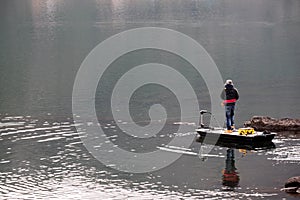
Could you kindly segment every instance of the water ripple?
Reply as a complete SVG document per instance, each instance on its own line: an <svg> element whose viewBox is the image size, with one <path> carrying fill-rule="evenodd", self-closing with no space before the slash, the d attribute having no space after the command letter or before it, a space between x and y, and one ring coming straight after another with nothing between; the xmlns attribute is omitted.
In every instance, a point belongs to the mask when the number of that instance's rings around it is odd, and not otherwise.
<svg viewBox="0 0 300 200"><path fill-rule="evenodd" d="M84 131L77 133L74 124L69 120L59 122L51 119L34 119L29 116L5 116L0 121L0 195L1 199L121 199L218 199L247 198L256 199L276 197L277 193L273 190L270 192L262 192L257 189L239 189L238 187L236 191L222 191L220 183L214 183L214 178L201 178L189 186L186 182L178 183L179 178L189 173L185 172L172 182L165 181L161 175L155 174L136 175L117 172L110 169L100 163L90 155L81 142L79 135L84 133ZM275 150L266 154L260 153L260 155L267 155L269 159L277 161L285 155L289 154L284 161L295 160L299 161L300 145L288 146L289 140L279 139L276 144L281 145ZM190 149L172 146L163 146L164 150L169 151L186 154L191 159L190 164L194 167L196 173L200 160L195 156L189 156L199 153L193 148ZM224 148L215 148L214 153L218 156L210 157L213 162L220 161L224 164ZM199 189L197 185L206 184L210 181L211 185L218 185L208 189ZM106 123L106 126L111 129L116 129L115 124L110 123ZM116 140L120 137L117 134L109 136L111 140ZM175 133L182 136L196 133ZM162 174L166 175L171 172L163 172ZM171 181L176 174L170 176ZM193 180L193 176L186 180ZM183 170L184 166L179 169Z"/></svg>

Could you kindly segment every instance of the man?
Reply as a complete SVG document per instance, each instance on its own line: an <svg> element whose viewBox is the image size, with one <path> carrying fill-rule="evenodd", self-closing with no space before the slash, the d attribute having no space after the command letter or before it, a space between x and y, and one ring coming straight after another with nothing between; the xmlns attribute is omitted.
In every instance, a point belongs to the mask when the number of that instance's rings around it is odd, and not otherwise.
<svg viewBox="0 0 300 200"><path fill-rule="evenodd" d="M239 99L239 95L237 90L238 89L234 88L232 80L226 80L225 85L225 87L221 94L221 98L223 99L222 105L226 106L225 107L226 121L227 130L226 131L227 133L231 133L234 128L234 113L236 101Z"/></svg>

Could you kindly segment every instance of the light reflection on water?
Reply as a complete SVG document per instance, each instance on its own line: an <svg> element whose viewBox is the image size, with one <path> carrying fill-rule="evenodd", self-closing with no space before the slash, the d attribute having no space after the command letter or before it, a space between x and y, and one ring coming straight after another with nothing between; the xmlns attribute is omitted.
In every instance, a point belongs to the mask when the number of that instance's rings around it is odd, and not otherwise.
<svg viewBox="0 0 300 200"><path fill-rule="evenodd" d="M283 138L273 141L278 144L278 147L272 152L267 152L267 155L273 155L273 157L267 159L278 161L277 164L279 164L283 162L296 163L296 164L300 162L300 142L299 144L300 139L298 138L290 139ZM296 143L293 145L286 145L290 143L291 142Z"/></svg>
<svg viewBox="0 0 300 200"><path fill-rule="evenodd" d="M75 125L70 122L70 118L61 122L53 121L49 115L49 119L38 120L28 116L14 116L16 117L3 116L0 125L1 136L0 143L1 152L0 163L0 191L2 199L41 199L45 198L52 199L142 199L203 199L208 198L219 199L242 198L279 198L275 188L271 191L266 191L253 188L246 188L242 183L233 191L223 190L219 183L216 184L214 178L201 178L196 169L194 170L195 176L199 177L199 181L205 182L209 185L214 185L211 189L207 188L183 187L178 183L170 181L163 181L163 174L153 173L138 175L128 174L114 171L102 165L89 154L83 146L78 134L75 130ZM292 140L281 138L277 138L275 142L280 145L279 148L271 151L247 152L251 156L267 156L267 159L273 160L283 162L285 166L290 163L299 164L299 147L297 139ZM219 158L208 158L211 159L224 159L226 148L216 147L213 153L219 155ZM194 143L190 149L184 150L196 154L196 150L200 143ZM193 160L200 163L200 159L192 154L186 155L193 158ZM241 154L237 154L236 158L240 163ZM277 157L284 154L286 159L279 159ZM245 179L244 175L239 173L240 179ZM181 176L189 175L184 172ZM216 177L220 177L221 175L213 175ZM180 170L185 170L182 166ZM242 168L238 167L237 171Z"/></svg>

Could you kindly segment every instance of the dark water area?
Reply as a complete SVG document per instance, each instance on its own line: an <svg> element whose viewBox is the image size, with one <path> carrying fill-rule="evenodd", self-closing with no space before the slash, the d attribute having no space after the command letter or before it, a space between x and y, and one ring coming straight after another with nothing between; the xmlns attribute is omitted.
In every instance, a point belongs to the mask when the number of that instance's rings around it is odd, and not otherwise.
<svg viewBox="0 0 300 200"><path fill-rule="evenodd" d="M198 135L194 132L180 133L183 140L188 135L194 135L195 139L189 148L165 146L171 154L183 154L177 161L158 171L138 174L121 172L106 166L93 157L85 147L80 137L82 133L75 128L81 125L75 123L72 108L72 94L75 77L84 59L96 45L113 35L129 29L145 27L158 27L171 29L184 33L195 40L204 47L216 64L224 80L230 78L238 89L241 97L236 107L236 123L239 128L254 115L266 115L278 118L300 118L299 92L300 70L300 2L296 0L221 1L217 0L165 1L82 0L3 0L0 4L0 91L0 199L209 199L289 199L298 198L280 191L288 177L299 175L300 153L299 136L285 134L276 136L274 140L275 148L248 150L215 146L211 152L212 156L204 158L199 157L200 143L196 141ZM113 119L101 107L109 106L108 99L114 82L119 79L125 69L145 63L156 62L171 66L187 77L196 92L200 108L210 109L211 105L208 89L202 77L196 74L187 61L168 52L148 49L131 52L117 59L106 73L105 84L99 84L95 98L98 119L104 130L108 131L111 140L126 150L139 150L142 145L134 140L118 138L122 133ZM143 126L148 125L149 117L147 111L154 104L162 104L169 112L169 119L159 136L161 140L144 144L150 151L169 141L170 134L176 132L178 123L193 129L198 125L177 119L178 103L167 89L155 85L148 88L140 88L134 95L130 104L131 114L137 124ZM158 118L157 126L163 124ZM138 148L133 149L128 143ZM87 121L88 125L94 122Z"/></svg>

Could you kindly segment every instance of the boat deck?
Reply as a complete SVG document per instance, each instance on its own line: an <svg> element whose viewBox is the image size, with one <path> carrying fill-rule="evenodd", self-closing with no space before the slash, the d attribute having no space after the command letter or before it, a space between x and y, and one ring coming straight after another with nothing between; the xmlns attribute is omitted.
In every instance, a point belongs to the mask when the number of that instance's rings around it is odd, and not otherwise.
<svg viewBox="0 0 300 200"><path fill-rule="evenodd" d="M263 132L255 131L255 133L254 134L242 135L239 134L238 130L232 130L234 131L230 133L226 133L226 129L222 128L216 128L212 129L208 128L199 128L195 130L199 133L200 132L201 132L217 134L223 134L235 136L248 137L254 137L263 135L267 135Z"/></svg>

